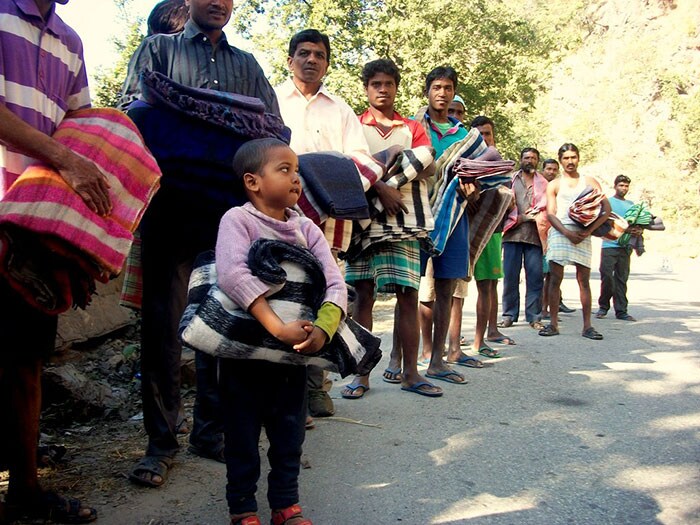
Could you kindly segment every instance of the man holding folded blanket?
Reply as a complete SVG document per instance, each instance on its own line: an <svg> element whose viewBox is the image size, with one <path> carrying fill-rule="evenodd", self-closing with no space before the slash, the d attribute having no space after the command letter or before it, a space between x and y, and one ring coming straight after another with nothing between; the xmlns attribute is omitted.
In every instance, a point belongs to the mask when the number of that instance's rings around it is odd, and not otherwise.
<svg viewBox="0 0 700 525"><path fill-rule="evenodd" d="M458 280L467 278L469 262L469 226L466 214L462 214L452 228L440 255L432 257L422 252L422 275L419 293L421 326L424 356L430 354L430 362L426 375L430 378L456 384L465 384L466 380L463 375L450 368L442 358L449 325L453 294ZM417 116L429 134L438 159L451 146L467 138L468 132L462 123L448 115L449 107L453 99L458 82L456 71L450 67L437 67L426 76L425 94L428 98L428 108ZM454 199L472 201L477 199L479 193L474 183L465 183L459 180ZM448 361L458 363L467 358L457 347L457 353L448 356Z"/></svg>
<svg viewBox="0 0 700 525"><path fill-rule="evenodd" d="M194 200L191 193L169 184L169 171L164 168L163 185L144 217L141 227L143 284L141 357L144 424L149 437L145 455L132 470L130 478L133 482L151 487L161 486L165 480L179 446L177 438L178 421L181 412L180 383L181 346L176 332L186 303L188 281L196 255L214 247L219 220L231 205L215 201L215 194ZM236 48L229 43L222 29L229 21L233 5L232 0L188 0L189 19L181 33L153 35L144 40L131 59L120 105L123 109L142 95L139 81L140 73L148 71L160 73L183 85L255 97L263 102L268 113L280 115L276 97L260 66L252 55ZM216 362L213 357L196 352L197 391L189 449L193 454L224 462L223 426L216 384Z"/></svg>
<svg viewBox="0 0 700 525"><path fill-rule="evenodd" d="M53 167L94 213L109 215L111 207L106 179L94 164L80 157L50 137L67 112L88 107L90 102L81 41L75 32L57 16L54 0L6 0L0 4L0 201L27 165L40 161ZM37 476L37 446L41 405L41 378L42 362L54 349L58 316L45 314L29 306L4 278L0 276L0 390L0 418L4 424L0 446L0 463L9 465L10 477L4 505L0 504L0 521L10 521L25 516L63 523L81 523L93 521L98 516L95 510L81 505L79 501L40 490ZM0 235L0 245L9 242Z"/></svg>
<svg viewBox="0 0 700 525"><path fill-rule="evenodd" d="M591 233L609 218L610 205L606 197L601 200L601 214L585 228L574 221L569 215L570 206L584 191L590 189L601 193L600 183L593 177L581 175L578 171L579 153L578 147L571 143L565 143L560 148L558 154L560 164L564 170L562 175L548 184L546 193L548 218L552 226L549 231L547 255L551 275L549 292L550 304L559 305L560 295L560 285L562 281L565 265L572 264L576 266L576 278L579 286L583 318L583 329L582 336L594 340L600 340L604 337L591 326L591 308L590 271L592 252ZM550 308L551 323L539 331L540 336L554 336L559 334L557 308Z"/></svg>
<svg viewBox="0 0 700 525"><path fill-rule="evenodd" d="M601 290L598 302L599 308L595 315L596 318L601 319L607 315L612 300L616 318L627 321L637 321L634 317L628 313L627 285L630 269L630 257L632 249L629 245L622 245L616 241L604 239L602 243L600 267L601 283ZM625 175L618 175L614 181L615 194L608 199L613 213L625 218L626 212L633 206L633 202L625 198L629 190L631 179ZM630 225L627 231L630 235L637 237L643 233L640 225Z"/></svg>
<svg viewBox="0 0 700 525"><path fill-rule="evenodd" d="M282 84L275 87L283 119L292 131L290 146L296 154L334 151L349 156L369 156L369 149L357 117L347 103L339 97L330 93L322 82L329 66L331 53L329 37L314 29L306 29L294 35L290 41L288 52L288 66L292 76ZM320 368L310 365L308 374L309 396L309 413L315 417L326 417L335 414L335 408L329 394L332 383ZM329 217L321 226L334 256L348 248L352 231L352 221L336 220ZM361 176L361 182L365 191L377 183L382 186L376 177Z"/></svg>
<svg viewBox="0 0 700 525"><path fill-rule="evenodd" d="M443 391L418 375L417 362L419 340L418 311L418 290L420 282L420 247L418 238L379 242L371 246L349 262L346 269L346 282L353 285L357 292L353 319L371 331L373 318L372 313L377 290L396 292L397 301L394 320L394 338L390 363L384 374L384 380L390 383L400 383L403 390L437 398ZM394 103L400 81L400 73L395 63L387 58L366 63L362 72L362 79L370 106L359 118L372 155L393 147L403 150L420 147L430 148L430 141L421 125L413 120L405 119L394 110ZM399 216L398 221L403 224L403 217L421 212L416 207L414 194L422 193L426 201L428 196L425 178L434 172L434 162L410 182L397 189L384 184L376 196L389 216ZM345 399L360 399L370 387L368 374L356 378L340 392Z"/></svg>

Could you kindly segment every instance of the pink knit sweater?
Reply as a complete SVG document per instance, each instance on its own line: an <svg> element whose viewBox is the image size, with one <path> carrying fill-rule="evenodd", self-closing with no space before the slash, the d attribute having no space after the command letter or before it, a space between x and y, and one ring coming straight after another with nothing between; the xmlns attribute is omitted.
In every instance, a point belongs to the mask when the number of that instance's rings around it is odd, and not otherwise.
<svg viewBox="0 0 700 525"><path fill-rule="evenodd" d="M324 302L330 302L338 306L345 314L347 306L347 289L339 269L331 253L322 231L310 219L301 216L292 209L287 209L287 221L279 221L261 213L249 202L242 206L233 208L226 212L220 222L216 247L216 259L217 281L219 288L237 304L247 310L253 301L270 290L269 286L252 274L247 264L248 254L251 244L259 238L277 240L305 247L311 251L320 262L323 268L327 283Z"/></svg>

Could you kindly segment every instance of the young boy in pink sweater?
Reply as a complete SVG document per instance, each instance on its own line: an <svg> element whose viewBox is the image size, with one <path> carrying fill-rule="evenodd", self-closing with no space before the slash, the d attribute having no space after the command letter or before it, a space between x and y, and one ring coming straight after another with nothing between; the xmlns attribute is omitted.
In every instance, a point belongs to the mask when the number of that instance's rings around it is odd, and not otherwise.
<svg viewBox="0 0 700 525"><path fill-rule="evenodd" d="M334 335L346 308L347 292L342 276L320 229L309 220L291 209L297 202L301 193L297 156L287 145L275 138L249 141L239 149L233 160L233 169L249 200L244 206L230 209L221 219L216 247L217 284L231 299L254 316L267 331L299 352L307 354L318 352ZM305 432L306 400L306 367L255 360L220 359L219 387L224 405L225 429L225 454L227 469L227 499L232 525L260 525L255 494L260 471L258 445L261 428L265 427L270 444L268 455L271 469L268 479L268 497L274 525L311 525L311 521L303 518L298 501L298 475ZM248 265L248 253L252 243L260 238L282 241L306 247L321 262L327 282L325 298L315 321L300 320L284 323L272 309L265 297L271 287L253 275Z"/></svg>

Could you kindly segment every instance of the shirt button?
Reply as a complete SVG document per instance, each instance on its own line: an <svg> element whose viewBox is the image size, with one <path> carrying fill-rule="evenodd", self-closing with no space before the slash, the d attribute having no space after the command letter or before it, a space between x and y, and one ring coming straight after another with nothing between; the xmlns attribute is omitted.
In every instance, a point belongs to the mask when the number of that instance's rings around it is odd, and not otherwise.
<svg viewBox="0 0 700 525"><path fill-rule="evenodd" d="M218 80L214 80L213 83L216 85L218 85L219 81L218 83Z"/></svg>
<svg viewBox="0 0 700 525"><path fill-rule="evenodd" d="M212 61L210 62L215 62L215 58L212 57L210 60Z"/></svg>
<svg viewBox="0 0 700 525"><path fill-rule="evenodd" d="M202 41L203 40L205 43L207 41L207 37L203 37Z"/></svg>

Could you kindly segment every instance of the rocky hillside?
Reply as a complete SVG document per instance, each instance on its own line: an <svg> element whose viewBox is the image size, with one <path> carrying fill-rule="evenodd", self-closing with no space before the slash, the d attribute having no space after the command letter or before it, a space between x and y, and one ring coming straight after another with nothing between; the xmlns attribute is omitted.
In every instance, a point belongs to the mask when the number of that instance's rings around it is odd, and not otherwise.
<svg viewBox="0 0 700 525"><path fill-rule="evenodd" d="M663 250L674 250L674 254L695 257L700 253L700 170L698 166L700 159L700 2L696 0L610 0L584 3L567 25L562 19L556 22L563 30L578 31L578 42L571 50L561 49L560 59L550 70L550 90L538 100L535 123L544 133L539 147L548 154L554 154L563 142L574 142L582 148L582 172L598 176L605 184L612 185L613 177L623 172L633 179L631 198L648 200L655 212L663 217L668 227L666 234L648 234L651 244ZM556 5L551 4L550 20L556 18Z"/></svg>

